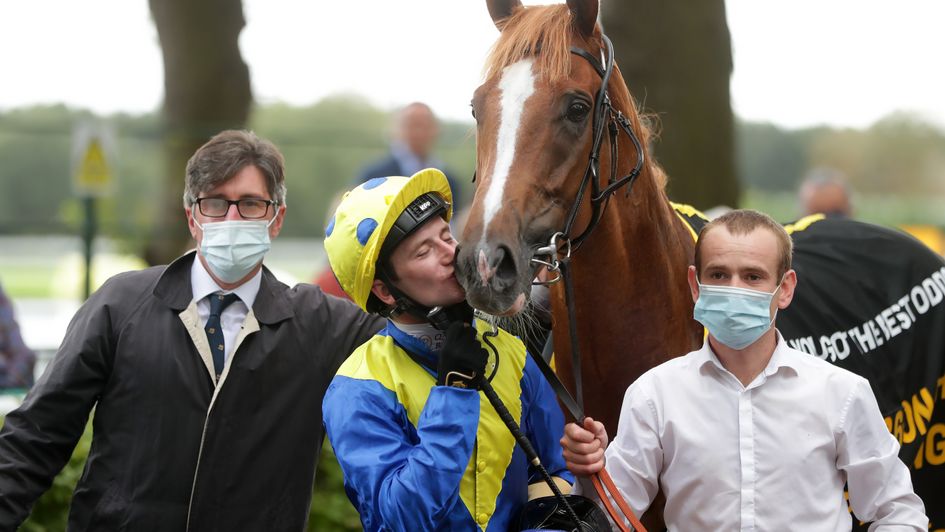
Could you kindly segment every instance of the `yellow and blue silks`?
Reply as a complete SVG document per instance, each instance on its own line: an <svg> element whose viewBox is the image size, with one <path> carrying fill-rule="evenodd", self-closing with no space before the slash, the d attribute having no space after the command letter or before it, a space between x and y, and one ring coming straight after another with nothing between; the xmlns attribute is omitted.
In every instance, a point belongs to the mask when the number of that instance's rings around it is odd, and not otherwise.
<svg viewBox="0 0 945 532"><path fill-rule="evenodd" d="M541 480L489 402L477 391L435 385L436 358L421 342L390 325L353 353L341 368L329 388L323 406L328 436L343 471L347 494L359 512L365 530L508 530L527 499L527 485ZM489 339L499 353L497 369L491 384L532 443L550 474L573 482L573 476L566 470L558 441L562 435L564 420L552 391L518 339L501 330L497 337ZM424 367L413 360L405 350L430 363ZM480 337L490 326L477 321Z"/></svg>

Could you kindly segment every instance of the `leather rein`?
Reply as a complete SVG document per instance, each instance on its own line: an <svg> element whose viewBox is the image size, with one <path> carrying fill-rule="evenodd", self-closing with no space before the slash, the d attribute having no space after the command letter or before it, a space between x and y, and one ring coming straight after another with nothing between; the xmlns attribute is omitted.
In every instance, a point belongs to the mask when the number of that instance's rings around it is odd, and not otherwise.
<svg viewBox="0 0 945 532"><path fill-rule="evenodd" d="M534 357L539 367L561 401L578 424L585 420L581 370L581 359L577 337L576 317L573 286L570 269L571 250L576 250L599 224L611 196L621 187L626 185L628 196L645 162L645 153L627 118L612 106L607 89L614 65L613 45L607 35L601 34L605 57L603 65L589 51L571 46L570 52L583 58L597 71L602 81L595 99L592 132L593 142L586 169L563 231L553 234L548 245L535 250L534 256L547 256L548 260L532 258L531 263L544 267L551 273L557 273L558 277L536 284L552 284L564 279L573 375L577 399L573 398L548 363L553 349L553 335L549 334L541 356ZM619 492L605 468L591 477L593 485L611 518L623 532L629 531L624 522L624 516L638 532L647 532ZM628 175L617 178L618 147L617 142L620 129L629 137L637 153L637 163ZM587 227L575 238L570 237L580 207L589 184L591 188L590 200L592 215ZM608 132L611 158L610 173L606 186L602 188L599 180L600 154L605 124ZM608 497L609 492L623 516L616 511Z"/></svg>

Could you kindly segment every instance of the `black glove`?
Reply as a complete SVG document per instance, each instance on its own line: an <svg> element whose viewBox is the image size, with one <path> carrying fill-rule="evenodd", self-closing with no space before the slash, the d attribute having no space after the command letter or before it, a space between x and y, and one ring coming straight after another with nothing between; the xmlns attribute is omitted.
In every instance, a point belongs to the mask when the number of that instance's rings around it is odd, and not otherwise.
<svg viewBox="0 0 945 532"><path fill-rule="evenodd" d="M455 321L447 329L445 342L439 357L437 385L444 385L465 388L478 389L483 376L488 358L488 354L476 337L476 329L460 321Z"/></svg>

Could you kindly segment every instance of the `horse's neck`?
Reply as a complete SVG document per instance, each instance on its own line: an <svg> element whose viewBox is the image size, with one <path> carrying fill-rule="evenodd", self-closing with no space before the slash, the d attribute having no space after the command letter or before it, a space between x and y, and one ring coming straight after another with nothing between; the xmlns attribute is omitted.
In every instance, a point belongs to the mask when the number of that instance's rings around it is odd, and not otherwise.
<svg viewBox="0 0 945 532"><path fill-rule="evenodd" d="M686 272L692 251L692 239L673 212L665 197L641 179L628 198L622 189L612 198L600 225L573 255L571 261L574 317L570 316L564 290L557 290L553 305L556 358L564 382L571 384L575 380L571 362L571 340L568 328L570 319L575 319L581 359L583 392L587 414L604 422L611 434L616 430L621 397L627 386L647 370L671 358L693 350L701 339L701 333L692 320L692 301L687 289Z"/></svg>
<svg viewBox="0 0 945 532"><path fill-rule="evenodd" d="M661 191L641 178L628 198L622 189L612 199L599 226L572 258L573 299L581 359L583 391L587 414L604 422L611 434L615 433L622 395L627 386L647 370L671 358L693 350L701 340L701 331L692 320L692 300L687 288L686 272L692 253L692 240ZM564 381L569 384L575 380L571 364L571 339L568 331L569 315L564 290L559 290L553 302L556 358Z"/></svg>
<svg viewBox="0 0 945 532"><path fill-rule="evenodd" d="M638 364L641 372L671 356L683 354L696 346L700 340L698 330L692 321L692 301L686 278L694 247L692 235L673 210L659 184L646 172L637 182L628 196L624 189L618 190L610 200L600 224L571 258L575 308L585 314L577 317L579 338L586 351L598 351L602 346L617 348L633 354L633 364ZM566 309L559 304L556 316L560 323L567 323Z"/></svg>
<svg viewBox="0 0 945 532"><path fill-rule="evenodd" d="M691 262L693 251L693 240L689 231L675 213L662 189L648 174L643 174L628 195L624 188L614 193L598 226L575 257L575 282L585 281L599 286L602 281L612 281L623 289L612 294L613 299L621 299L623 295L631 294L642 298L657 288L675 288L674 292L686 294L686 284L679 285L675 280L685 280L687 267Z"/></svg>

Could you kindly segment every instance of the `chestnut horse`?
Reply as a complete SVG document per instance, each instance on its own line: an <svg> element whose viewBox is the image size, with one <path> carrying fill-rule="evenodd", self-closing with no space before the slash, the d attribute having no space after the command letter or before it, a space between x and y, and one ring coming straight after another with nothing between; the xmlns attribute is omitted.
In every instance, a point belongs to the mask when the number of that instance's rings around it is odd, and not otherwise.
<svg viewBox="0 0 945 532"><path fill-rule="evenodd" d="M489 58L484 83L476 90L471 104L477 124L477 188L456 258L457 276L473 306L495 315L515 315L527 305L534 278L547 266L567 265L568 274L551 294L557 371L567 385L581 381L587 414L604 422L611 434L615 434L622 394L639 375L659 363L697 348L702 343L702 327L692 319L693 305L685 276L692 259L694 233L678 214L664 192L666 176L647 151L650 134L616 66L609 41L596 24L598 0L568 0L566 5L522 7L518 0L487 0L489 12L502 33ZM900 457L912 469L913 483L936 529L945 521L945 365L945 261L917 241L897 231L846 219L826 219L820 214L787 226L795 242L794 268L801 280L790 308L778 314L778 329L789 345L857 373L870 381L886 423L901 445ZM572 344L581 355L579 366L572 366Z"/></svg>
<svg viewBox="0 0 945 532"><path fill-rule="evenodd" d="M553 258L542 254L557 232L567 235L558 239L574 245L571 271L584 400L587 414L602 421L613 435L616 429L623 390L648 368L701 346L703 328L691 318L693 305L685 274L693 255L694 235L674 211L664 191L665 174L645 151L650 135L615 64L607 61L608 48L596 23L598 0L569 0L567 4L522 8L518 1L489 0L488 9L501 33L488 62L485 81L476 91L471 104L477 124L477 189L457 255L457 275L471 305L494 315L514 315L524 307L541 264L532 259L548 262ZM556 370L566 384L574 383L567 309L563 289L552 292ZM600 160L592 158L597 143ZM601 95L603 77L610 77Z"/></svg>

